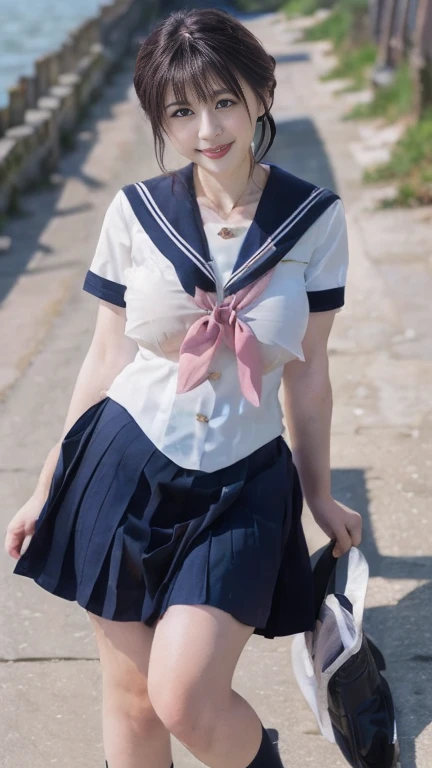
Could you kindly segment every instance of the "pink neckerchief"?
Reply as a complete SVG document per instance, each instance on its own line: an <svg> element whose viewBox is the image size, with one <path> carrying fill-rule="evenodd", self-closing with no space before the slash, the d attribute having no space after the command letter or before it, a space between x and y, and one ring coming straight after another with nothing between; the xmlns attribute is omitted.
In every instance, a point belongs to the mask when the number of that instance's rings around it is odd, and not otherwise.
<svg viewBox="0 0 432 768"><path fill-rule="evenodd" d="M207 379L214 355L222 342L235 352L237 359L238 372L241 389L244 397L255 406L259 406L262 386L263 365L257 339L250 326L238 317L238 311L245 309L261 294L270 281L274 270L272 269L260 278L231 296L225 298L221 304L217 305L216 294L196 289L194 300L201 309L206 310L207 314L195 321L189 329L180 348L177 393L189 392Z"/></svg>

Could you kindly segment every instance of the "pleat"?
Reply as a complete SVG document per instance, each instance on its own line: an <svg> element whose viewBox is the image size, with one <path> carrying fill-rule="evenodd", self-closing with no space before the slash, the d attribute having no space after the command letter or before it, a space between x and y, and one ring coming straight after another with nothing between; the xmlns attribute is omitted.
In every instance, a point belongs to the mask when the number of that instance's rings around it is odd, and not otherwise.
<svg viewBox="0 0 432 768"><path fill-rule="evenodd" d="M287 502L290 521L284 533L284 543L275 586L273 591L269 616L265 625L255 629L255 634L270 638L294 634L313 629L315 622L312 572L308 550L301 521L303 498L297 469L292 465L292 472L293 482L291 495Z"/></svg>
<svg viewBox="0 0 432 768"><path fill-rule="evenodd" d="M75 539L75 556L78 585L78 602L86 604L110 546L111 548L111 562L107 591L106 612L110 615L114 612L115 602L113 591L117 582L118 572L116 565L123 547L122 533L125 522L122 521L131 499L131 494L136 488L146 458L141 450L143 441L140 434L136 434L135 424L124 425L118 436L112 450L94 474L82 502L86 510L92 510L92 514L80 514ZM116 536L115 547L111 546ZM142 503L145 510L145 496ZM104 489L103 496L100 489Z"/></svg>
<svg viewBox="0 0 432 768"><path fill-rule="evenodd" d="M35 532L26 551L17 562L13 572L22 575L29 575L36 580L41 576L41 580L51 591L55 589L69 542L69 537L74 527L79 510L79 504L87 483L114 439L118 428L119 418L124 418L123 414L118 411L102 420L106 407L113 402L107 398L90 407L77 421L63 440L48 496L37 522ZM94 439L100 420L106 429L99 431L100 440ZM75 582L70 585L73 591Z"/></svg>
<svg viewBox="0 0 432 768"><path fill-rule="evenodd" d="M104 562L89 600L89 604L96 599L98 603L102 603L104 615L109 616L114 620L118 617L128 620L141 620L143 597L146 590L141 559L142 553L146 548L150 534L150 529L145 520L145 511L150 495L150 488L143 470L139 477L135 491L130 500L105 556Z"/></svg>
<svg viewBox="0 0 432 768"><path fill-rule="evenodd" d="M165 613L169 606L177 604L192 605L210 604L209 595L209 573L210 551L213 535L212 529L202 532L194 541L188 552L184 555L181 565L173 574L160 607L160 614ZM212 579L217 578L216 574L212 573Z"/></svg>
<svg viewBox="0 0 432 768"><path fill-rule="evenodd" d="M53 594L75 601L94 614L116 621L142 621L150 626L173 604L216 606L255 628L255 633L273 637L307 629L311 623L312 585L309 558L301 524L302 497L300 485L289 448L280 437L233 465L212 473L180 468L159 451L123 407L106 397L81 416L64 439L48 497L29 547L15 567L15 573L28 576Z"/></svg>
<svg viewBox="0 0 432 768"><path fill-rule="evenodd" d="M73 478L85 451L91 446L96 428L103 417L106 407L109 402L108 397L93 405L83 413L71 428L64 438L61 446L59 460L55 469L48 497L45 505L44 512L38 520L38 525L42 524L45 514L60 504L70 482ZM109 420L105 419L105 424L109 423Z"/></svg>
<svg viewBox="0 0 432 768"><path fill-rule="evenodd" d="M115 425L110 424L111 428L106 430L106 443L102 451L101 442L92 441L85 452L86 460L81 463L78 470L79 474L79 482L71 483L60 496L51 513L47 515L42 524L47 528L49 524L52 531L51 540L56 542L50 549L44 567L43 582L50 585L57 595L56 586L62 578L63 564L67 554L67 548L74 545L75 531L78 520L87 522L89 517L93 517L98 508L91 507L91 495L86 492L99 483L97 479L101 467L106 468L105 460L110 465L109 456L114 452L109 450L116 437ZM77 589L76 572L67 574L71 580L70 588ZM127 425L121 425L119 432L127 429ZM102 469L103 479L107 477L106 469ZM103 492L104 486L98 485L99 493ZM74 551L79 554L78 548Z"/></svg>

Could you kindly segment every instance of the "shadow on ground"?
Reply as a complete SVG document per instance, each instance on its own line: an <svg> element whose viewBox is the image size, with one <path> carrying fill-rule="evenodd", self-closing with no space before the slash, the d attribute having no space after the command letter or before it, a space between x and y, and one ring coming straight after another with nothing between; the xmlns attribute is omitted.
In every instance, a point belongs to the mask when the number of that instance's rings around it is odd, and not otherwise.
<svg viewBox="0 0 432 768"><path fill-rule="evenodd" d="M385 579L420 579L427 582L413 590L395 604L385 605L365 610L364 629L383 652L387 665L386 676L391 688L395 703L398 732L401 750L401 768L417 768L416 740L432 721L432 698L430 694L432 686L432 654L430 643L431 626L430 609L432 602L432 557L382 557L376 547L369 513L368 496L364 473L359 467L348 470L333 470L332 475L332 489L334 497L362 514L364 525L364 536L361 548L369 564L370 578L379 577ZM273 742L278 742L278 731L272 728L267 728Z"/></svg>
<svg viewBox="0 0 432 768"><path fill-rule="evenodd" d="M321 138L313 121L307 118L296 118L286 121L276 121L277 132L275 141L265 159L280 166L286 170L311 182L330 189L338 194L335 177Z"/></svg>
<svg viewBox="0 0 432 768"><path fill-rule="evenodd" d="M369 511L368 497L364 472L360 467L349 470L334 470L333 475L333 491L336 498L362 513L364 521L364 543L362 547L369 563L371 577L381 577L387 579L420 579L426 582L409 593L395 605L388 605L367 610L365 618L365 627L381 648L388 662L388 675L396 703L402 751L402 764L408 768L416 768L415 739L432 720L432 698L429 694L432 684L432 655L425 652L430 646L430 624L429 613L432 602L432 557L394 558L381 556L376 546ZM277 123L277 138L266 159L301 177L338 192L334 174L322 141L313 122L305 117ZM109 118L116 103L123 100L130 85L134 53L125 61L123 71L116 75L101 99L92 109L80 127L82 138L77 141L76 148L63 158L60 171L65 177L80 176L88 191L88 197L81 205L91 206L91 191L102 183L99 179L86 177L82 169L88 154L98 139L96 121ZM1 299L5 297L39 245L38 241L41 232L52 217L65 216L74 211L56 211L60 191L52 189L43 192L46 202L42 215L23 217L10 223L12 229L26 228L26 236L20 238L18 231L11 253L2 259L0 271L0 287ZM269 728L273 741L277 741L277 731ZM22 199L24 208L31 202L31 197ZM43 263L37 269L44 270ZM49 260L49 252L44 253Z"/></svg>
<svg viewBox="0 0 432 768"><path fill-rule="evenodd" d="M80 211L93 209L92 191L105 186L101 180L85 173L84 168L87 157L98 140L98 121L111 119L116 104L124 101L132 80L132 75L136 52L134 47L117 67L115 75L108 80L100 99L94 103L84 116L70 142L70 146L61 157L57 171L64 180L74 177L80 180L86 189L86 197L80 205L67 209L57 209L62 191L62 185L51 187L48 183L37 186L30 192L21 196L19 202L20 211L9 219L4 232L12 237L12 245L8 253L2 256L0 263L0 302L4 300L13 288L16 281L26 269L29 262L36 252L43 254L43 259L35 271L39 272L51 267L48 262L52 250L42 243L41 234L49 221L57 217L64 218Z"/></svg>
<svg viewBox="0 0 432 768"><path fill-rule="evenodd" d="M401 746L401 763L404 768L416 768L415 740L432 721L432 672L430 644L431 629L430 606L432 602L432 557L387 557L380 554L376 545L369 509L369 502L364 470L360 467L348 470L334 470L332 474L332 485L335 498L361 513L364 521L364 536L361 548L368 560L371 580L376 577L388 580L419 580L426 582L411 591L395 604L389 604L367 610L365 614L365 629L382 650L387 662L387 677L390 683L395 701L399 735ZM338 193L337 185L325 148L313 122L305 118L277 123L277 136L273 147L266 158L289 171L321 186L327 187ZM270 728L268 733L277 741L277 732ZM383 603L388 599L383 595Z"/></svg>

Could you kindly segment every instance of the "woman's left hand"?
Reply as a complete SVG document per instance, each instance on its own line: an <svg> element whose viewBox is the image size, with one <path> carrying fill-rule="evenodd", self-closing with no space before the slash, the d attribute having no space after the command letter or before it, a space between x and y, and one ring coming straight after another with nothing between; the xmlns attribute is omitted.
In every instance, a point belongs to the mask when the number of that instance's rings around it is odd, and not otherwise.
<svg viewBox="0 0 432 768"><path fill-rule="evenodd" d="M338 557L345 553L353 546L357 546L361 543L362 535L362 519L360 514L334 499L330 496L329 498L315 502L309 506L316 522L319 526L330 539L335 539L336 543L333 552L334 557Z"/></svg>

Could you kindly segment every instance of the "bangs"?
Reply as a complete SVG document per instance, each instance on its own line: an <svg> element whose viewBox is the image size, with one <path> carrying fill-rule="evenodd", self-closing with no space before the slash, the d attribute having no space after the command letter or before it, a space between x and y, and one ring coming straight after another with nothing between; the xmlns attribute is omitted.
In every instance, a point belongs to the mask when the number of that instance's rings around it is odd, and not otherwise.
<svg viewBox="0 0 432 768"><path fill-rule="evenodd" d="M265 152L271 145L276 129L268 107L269 99L271 108L276 81L274 76L275 60L266 53L260 41L237 20L224 11L217 9L197 9L174 12L154 29L141 45L135 66L134 85L142 109L151 122L157 159L161 169L165 171L163 161L168 114L165 106L168 93L169 100L185 106L191 101L203 104L214 101L222 90L229 93L245 107L250 119L252 119L242 84L246 83L263 107L267 123L270 129L270 136L266 135L264 121L257 152L265 145Z"/></svg>
<svg viewBox="0 0 432 768"><path fill-rule="evenodd" d="M227 65L227 61L223 59L213 51L208 50L204 53L189 46L177 50L160 80L160 92L162 96L160 100L162 115L165 111L164 102L167 90L171 87L175 100L187 104L191 96L201 103L213 101L215 92L222 89L231 93L244 103L249 113L245 96L239 79L235 72Z"/></svg>

